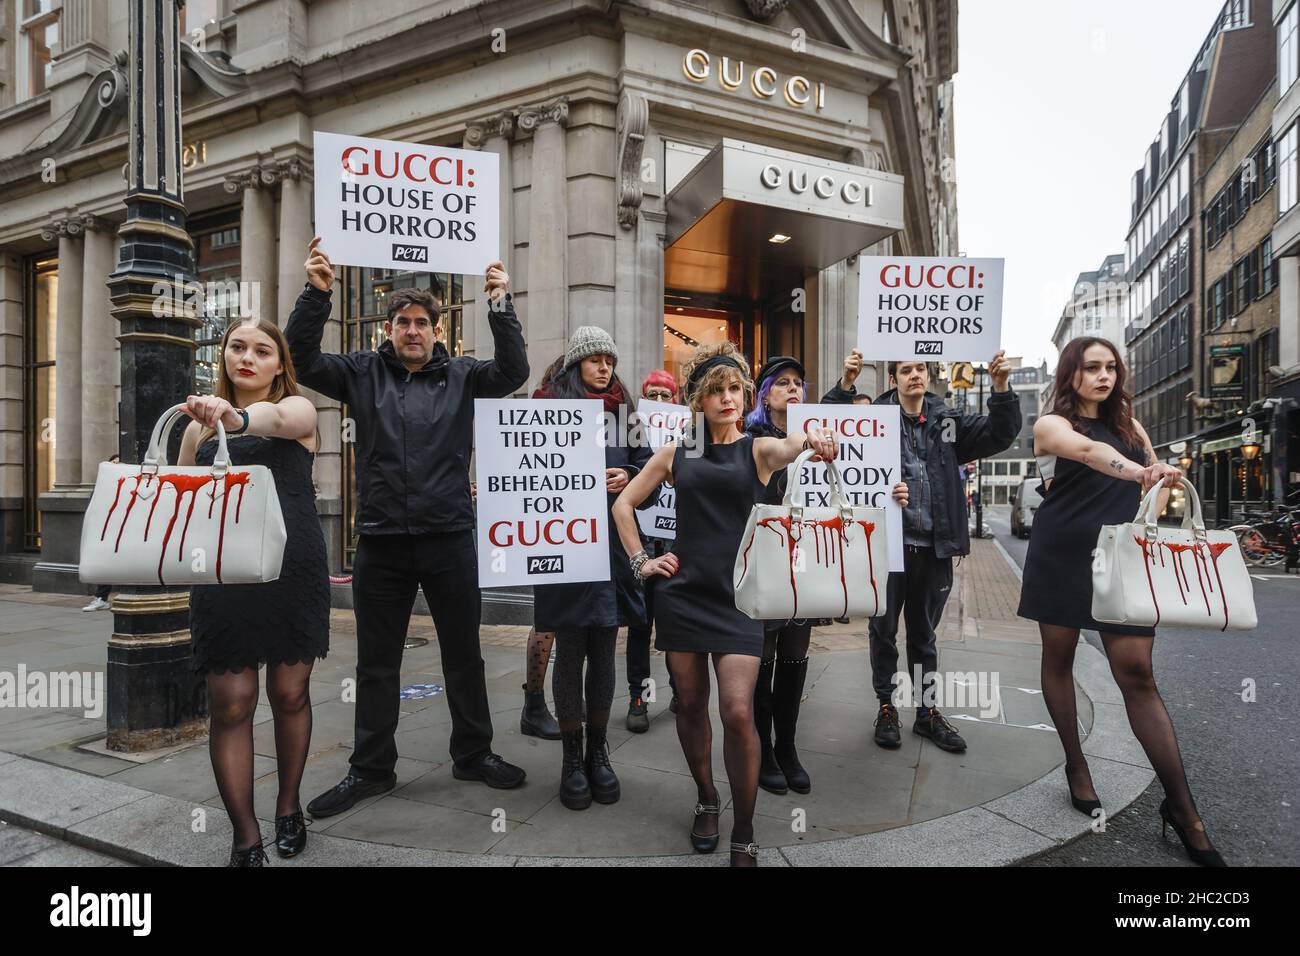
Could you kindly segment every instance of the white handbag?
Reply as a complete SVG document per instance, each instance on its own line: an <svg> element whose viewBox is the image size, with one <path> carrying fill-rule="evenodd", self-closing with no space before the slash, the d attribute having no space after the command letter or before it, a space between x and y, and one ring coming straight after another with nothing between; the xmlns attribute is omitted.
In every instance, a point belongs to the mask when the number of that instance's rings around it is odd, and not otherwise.
<svg viewBox="0 0 1300 956"><path fill-rule="evenodd" d="M231 466L224 427L217 425L218 450L211 466L169 466L166 459L167 436L184 414L182 404L166 411L156 423L143 462L139 465L102 463L84 519L80 550L79 575L82 582L123 585L173 585L262 583L278 579L287 535L271 470L261 465Z"/></svg>
<svg viewBox="0 0 1300 956"><path fill-rule="evenodd" d="M807 450L790 466L787 491L781 505L756 504L752 510L735 561L733 581L736 607L752 619L777 620L824 617L872 617L883 613L889 569L885 510L848 504L834 461L825 463L832 492L832 507L804 507L794 503L803 500L801 482L802 466L815 455Z"/></svg>
<svg viewBox="0 0 1300 956"><path fill-rule="evenodd" d="M1227 530L1207 530L1204 525L1201 502L1193 485L1184 478L1181 483L1186 493L1186 507L1181 529L1158 526L1156 508L1161 485L1151 488L1144 497L1132 523L1102 526L1094 554L1092 616L1097 622L1150 627L1161 625L1251 630L1258 625L1252 583L1235 533Z"/></svg>

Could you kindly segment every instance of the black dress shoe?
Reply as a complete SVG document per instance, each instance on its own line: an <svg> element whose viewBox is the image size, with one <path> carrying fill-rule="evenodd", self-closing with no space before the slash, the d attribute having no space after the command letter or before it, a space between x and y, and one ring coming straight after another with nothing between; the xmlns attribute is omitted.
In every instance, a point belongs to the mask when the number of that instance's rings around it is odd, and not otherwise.
<svg viewBox="0 0 1300 956"><path fill-rule="evenodd" d="M452 774L454 778L462 780L477 780L485 783L490 787L498 789L510 789L518 787L524 782L526 775L524 770L503 760L499 755L490 752L477 759L465 764L453 763Z"/></svg>
<svg viewBox="0 0 1300 956"><path fill-rule="evenodd" d="M544 692L529 693L526 684L522 686L525 691L525 702L520 718L520 733L544 739L551 740L560 740L560 729L554 717L547 706Z"/></svg>
<svg viewBox="0 0 1300 956"><path fill-rule="evenodd" d="M898 749L901 745L900 724L896 709L892 704L882 704L874 726L874 740L877 745L889 749Z"/></svg>
<svg viewBox="0 0 1300 956"><path fill-rule="evenodd" d="M358 776L355 772L350 770L343 780L333 788L317 797L308 804L307 813L314 818L326 817L347 811L359 800L392 790L396 785L396 773L391 773L385 780L371 780Z"/></svg>
<svg viewBox="0 0 1300 956"><path fill-rule="evenodd" d="M966 742L956 730L940 713L936 708L931 708L928 715L924 717L918 716L913 726L913 732L932 740L939 748L949 752L962 753L967 749Z"/></svg>
<svg viewBox="0 0 1300 956"><path fill-rule="evenodd" d="M1200 849L1192 846L1182 826L1174 819L1166 798L1159 804L1159 813L1162 820L1162 839L1166 834L1166 828L1172 825L1184 848L1190 860L1201 866L1208 867L1227 867L1227 864L1217 850L1211 845L1206 849Z"/></svg>
<svg viewBox="0 0 1300 956"><path fill-rule="evenodd" d="M275 822L275 843L278 854L283 858L290 858L295 856L304 849L306 842L306 827L302 811L298 810L292 814L284 816L277 816Z"/></svg>
<svg viewBox="0 0 1300 956"><path fill-rule="evenodd" d="M640 695L631 695L626 721L626 726L629 731L635 733L646 733L649 728L648 705Z"/></svg>
<svg viewBox="0 0 1300 956"><path fill-rule="evenodd" d="M269 862L260 842L242 850L232 847L230 859L228 863L228 867L265 867Z"/></svg>
<svg viewBox="0 0 1300 956"><path fill-rule="evenodd" d="M705 835L697 833L693 822L690 837L692 846L695 851L701 853L710 853L715 850L719 842L719 834ZM707 815L718 817L720 813L720 805L716 801L710 804L698 803L694 810L694 818L698 819L700 816Z"/></svg>

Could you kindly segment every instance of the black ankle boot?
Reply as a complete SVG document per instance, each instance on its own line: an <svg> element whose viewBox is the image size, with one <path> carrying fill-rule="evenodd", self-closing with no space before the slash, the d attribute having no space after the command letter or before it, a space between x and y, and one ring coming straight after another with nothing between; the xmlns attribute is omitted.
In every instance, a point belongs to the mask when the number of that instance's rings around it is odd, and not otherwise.
<svg viewBox="0 0 1300 956"><path fill-rule="evenodd" d="M526 684L522 686L525 692L525 701L520 720L520 733L550 740L561 740L561 732L557 722L547 707L544 691L534 693L528 692Z"/></svg>
<svg viewBox="0 0 1300 956"><path fill-rule="evenodd" d="M584 767L583 742L583 729L562 732L561 738L563 742L563 757L560 787L560 798L563 805L570 809L579 810L588 808L592 801L592 792Z"/></svg>
<svg viewBox="0 0 1300 956"><path fill-rule="evenodd" d="M605 726L598 727L588 724L584 766L592 796L597 803L612 804L619 800L621 793L619 781L610 764Z"/></svg>
<svg viewBox="0 0 1300 956"><path fill-rule="evenodd" d="M795 736L808 663L807 657L796 661L778 659L775 667L772 694L772 714L775 733L774 757L784 775L788 788L801 794L810 792L811 786L810 777L800 763L795 746Z"/></svg>
<svg viewBox="0 0 1300 956"><path fill-rule="evenodd" d="M761 788L771 793L781 795L789 792L785 776L777 762L773 753L771 738L772 732L772 679L774 662L770 660L761 661L754 697L754 709L755 721L760 741L761 759L758 783Z"/></svg>

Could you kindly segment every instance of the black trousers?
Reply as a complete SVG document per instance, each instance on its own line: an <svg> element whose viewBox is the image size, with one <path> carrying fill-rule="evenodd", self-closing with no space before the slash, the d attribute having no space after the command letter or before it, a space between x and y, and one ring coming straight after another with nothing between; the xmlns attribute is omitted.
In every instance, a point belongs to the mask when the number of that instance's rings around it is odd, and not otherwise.
<svg viewBox="0 0 1300 956"><path fill-rule="evenodd" d="M646 681L651 675L650 659L652 640L652 623L629 625L626 646L626 662L629 696L636 697L643 693ZM651 577L644 582L643 591L647 623L654 621L653 605L656 577ZM646 548L653 557L661 557L667 550L665 539L652 538ZM675 685L670 672L669 677L670 686L675 694Z"/></svg>
<svg viewBox="0 0 1300 956"><path fill-rule="evenodd" d="M423 589L437 633L452 724L450 750L453 761L462 765L490 752L493 733L479 638L480 604L474 531L468 530L441 534L361 536L354 562L353 589L358 646L355 740L351 764L358 775L373 780L392 774L398 756L394 736L399 716L400 670L406 635L418 586Z"/></svg>
<svg viewBox="0 0 1300 956"><path fill-rule="evenodd" d="M934 682L937 666L937 629L950 593L953 578L951 558L938 559L933 548L904 545L904 572L889 573L887 585L887 607L884 615L870 619L869 633L873 687L881 704L892 700L899 653L897 643L898 622L901 612L906 628L908 676L917 692ZM922 688L915 688L914 673L919 664L922 675Z"/></svg>

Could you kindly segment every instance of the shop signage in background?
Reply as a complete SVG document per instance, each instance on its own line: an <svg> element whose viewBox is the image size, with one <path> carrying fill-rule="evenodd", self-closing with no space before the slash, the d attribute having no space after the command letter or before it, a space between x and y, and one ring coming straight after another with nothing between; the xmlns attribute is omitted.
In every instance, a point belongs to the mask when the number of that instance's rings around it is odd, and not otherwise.
<svg viewBox="0 0 1300 956"><path fill-rule="evenodd" d="M1211 345L1210 352L1210 397L1216 399L1245 399L1245 377L1248 364L1248 348L1245 344Z"/></svg>
<svg viewBox="0 0 1300 956"><path fill-rule="evenodd" d="M191 169L206 163L207 155L206 141L200 141L183 146L181 154L181 161L183 169Z"/></svg>
<svg viewBox="0 0 1300 956"><path fill-rule="evenodd" d="M849 505L885 509L890 571L902 571L904 567L902 509L893 498L891 492L893 485L901 480L900 408L896 405L793 404L787 409L789 432L806 431L809 426L831 429L836 435L838 448L837 466ZM825 464L821 462L810 462L802 467L801 486L805 492L805 501L794 503L809 507L832 507L833 501Z"/></svg>
<svg viewBox="0 0 1300 956"><path fill-rule="evenodd" d="M670 440L680 439L691 418L691 410L686 406L649 400L640 400L634 414L644 431L645 438L651 448L656 451ZM657 490L655 503L635 512L641 531L647 536L671 540L676 538L675 489L666 483L662 483Z"/></svg>
<svg viewBox="0 0 1300 956"><path fill-rule="evenodd" d="M817 113L825 108L826 90L824 81L813 82L800 75L783 76L771 67L747 65L744 61L727 56L718 57L716 62L706 50L696 48L685 52L682 64L683 74L692 82L703 84L715 78L719 87L728 92L745 91L759 100L773 100L780 96L790 106L797 109L813 108Z"/></svg>
<svg viewBox="0 0 1300 956"><path fill-rule="evenodd" d="M481 275L488 264L499 259L499 157L494 153L327 133L315 132L315 228L334 263L404 271L411 270Z"/></svg>
<svg viewBox="0 0 1300 956"><path fill-rule="evenodd" d="M1004 259L863 256L859 259L860 281L858 346L869 361L909 360L913 359L987 361L1000 349L1004 266Z"/></svg>
<svg viewBox="0 0 1300 956"><path fill-rule="evenodd" d="M600 400L563 400L475 399L475 434L477 505L476 529L480 587L495 587L610 580L608 536L611 532L605 486L605 453L599 437L605 423Z"/></svg>

